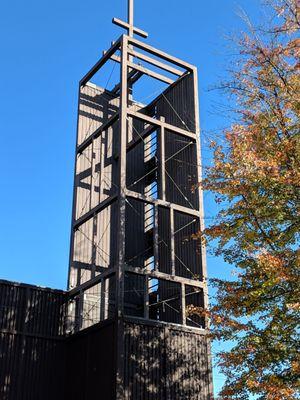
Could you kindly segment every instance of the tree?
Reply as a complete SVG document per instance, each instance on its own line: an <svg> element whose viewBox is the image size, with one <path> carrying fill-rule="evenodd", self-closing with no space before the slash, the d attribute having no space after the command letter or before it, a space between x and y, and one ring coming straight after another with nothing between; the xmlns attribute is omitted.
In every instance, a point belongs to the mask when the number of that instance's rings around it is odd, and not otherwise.
<svg viewBox="0 0 300 400"><path fill-rule="evenodd" d="M300 103L300 40L297 36L300 28L300 3L296 0L272 1L271 8L274 18L267 29L251 28L249 34L244 34L239 43L239 59L238 68L232 72L232 79L221 87L235 99L237 120L224 134L224 144L213 142L214 166L208 169L206 177L201 184L204 189L214 192L222 207L216 222L206 229L205 236L209 241L217 240L216 254L223 256L226 261L235 266L236 271L235 278L231 280L213 279L217 291L216 300L210 311L213 337L234 342L232 349L218 354L219 366L227 378L221 394L221 399L249 399L250 394L256 395L258 399L275 400L290 400L299 399L300 379L299 333L300 301L300 254L299 243L300 221L300 125L299 121Z"/></svg>

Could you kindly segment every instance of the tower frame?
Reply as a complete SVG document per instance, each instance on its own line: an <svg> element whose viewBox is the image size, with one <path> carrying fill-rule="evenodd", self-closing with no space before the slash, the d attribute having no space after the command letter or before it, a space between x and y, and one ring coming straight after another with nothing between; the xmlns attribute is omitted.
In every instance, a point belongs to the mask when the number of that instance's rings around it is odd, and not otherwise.
<svg viewBox="0 0 300 400"><path fill-rule="evenodd" d="M123 34L110 48L81 80L79 84L79 116L83 90L108 61L113 61L120 66L120 81L113 91L116 95L117 109L113 114L103 120L101 124L83 140L79 140L80 122L78 125L72 221L69 278L68 282L69 294L69 302L74 305L69 316L70 333L74 333L94 324L110 318L116 322L116 398L124 400L124 356L125 322L170 327L175 326L183 332L194 332L206 338L209 328L209 321L207 317L199 318L190 317L186 298L202 294L194 305L207 310L208 305L205 245L202 241L198 242L200 254L199 275L192 271L191 276L178 273L178 259L190 271L176 253L176 232L186 228L183 223L180 228L175 228L176 214L190 219L188 226L197 221L198 229L193 232L195 236L204 229L203 197L201 188L197 183L201 180L200 133L197 70L194 66L144 43L129 35ZM91 145L92 159L94 155L94 141L115 125L118 138L116 159L117 177L114 184L118 189L78 217L78 203L82 204L79 198L78 159ZM113 204L116 205L116 224L110 228L112 237L116 239L114 250L116 256L112 265L97 272L97 267L93 265L88 279L82 281L78 274L74 278L74 254L79 245L76 241L76 232L89 221L93 220L93 228L97 223L97 216ZM191 97L193 121L190 125L181 118L173 105L167 100L178 123L172 123L163 115L154 116L146 112L157 99L156 97L149 106L135 103L132 96L133 86L143 76L150 77L167 85L162 95L167 99L167 91L172 91L181 80L189 79L191 91L181 96ZM127 228L128 216L127 210L129 202L136 202L149 206L152 210L152 229L153 255L150 267L131 265L126 258ZM131 189L128 185L128 153L148 137L150 132L156 132L158 144L156 149L158 196ZM184 192L179 186L187 182L174 181L166 169L167 162L186 148L182 148L167 158L166 153L166 136L175 135L183 140L187 148L191 142L195 151L190 163L194 165L196 173L194 185L195 202L189 200L191 187ZM162 220L159 210L168 210L170 239L169 243L170 253L168 272L160 267L159 244L160 244L159 227ZM135 283L142 287L143 295L142 315L129 315L126 301L126 276L134 277L129 287L136 291ZM95 320L87 325L84 321L84 315L86 293L93 291L94 287L98 288L95 293L100 306ZM175 318L170 311L161 310L166 306L174 309L174 300L163 299L163 292L167 289L172 290L172 285L176 285L180 293L175 300L180 316ZM152 313L151 294L148 282L166 282L166 286L156 296L157 303L153 306L160 308L156 313ZM171 201L166 182L169 177L187 202ZM212 395L212 388L209 339L205 339L207 354L207 367L208 375L206 385L207 396ZM96 251L98 237L88 238L86 234L82 242L91 241L91 253ZM145 128L130 142L129 136L134 137L135 129L133 120ZM107 296L109 280L114 280L113 287ZM112 242L103 252L112 253ZM107 309L112 305L113 316ZM148 63L146 68L140 62ZM91 182L90 193L93 190Z"/></svg>

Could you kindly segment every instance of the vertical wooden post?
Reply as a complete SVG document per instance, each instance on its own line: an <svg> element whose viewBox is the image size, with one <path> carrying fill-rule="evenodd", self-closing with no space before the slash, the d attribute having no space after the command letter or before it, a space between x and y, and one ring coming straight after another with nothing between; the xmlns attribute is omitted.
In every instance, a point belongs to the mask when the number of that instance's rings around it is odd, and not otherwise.
<svg viewBox="0 0 300 400"><path fill-rule="evenodd" d="M93 220L92 235L92 243L93 241L92 247L91 266L91 274L90 279L91 279L95 278L96 274L96 270L97 252L97 221L98 217L96 213L93 217L92 222Z"/></svg>
<svg viewBox="0 0 300 400"><path fill-rule="evenodd" d="M163 126L160 128L159 137L159 148L160 152L159 157L160 187L160 195L162 200L166 200L166 193L165 172L165 130ZM165 118L164 117L160 117L161 122L165 122Z"/></svg>
<svg viewBox="0 0 300 400"><path fill-rule="evenodd" d="M118 230L117 261L116 284L116 295L117 339L117 366L116 389L116 400L124 400L124 326L123 322L124 306L124 275L125 253L125 234L126 200L126 155L127 133L127 126L128 84L127 85L128 65L128 37L123 34L121 46L121 68L120 117L119 146L119 182L118 197L119 207Z"/></svg>
<svg viewBox="0 0 300 400"><path fill-rule="evenodd" d="M186 325L186 299L185 284L183 283L181 283L181 306L182 324L185 325Z"/></svg>
<svg viewBox="0 0 300 400"><path fill-rule="evenodd" d="M201 159L200 125L199 108L198 83L198 78L197 69L195 66L193 69L194 93L195 117L195 131L196 135L197 159L198 167L197 165L198 177L198 181L201 182L202 178L202 167L200 163ZM204 304L204 308L207 309L209 305L208 302L207 277L206 249L205 243L201 239L201 254L202 274L202 278L204 282L203 295ZM212 368L211 345L209 337L206 340L207 349L208 377L208 389L209 397L213 397L213 391ZM199 185L199 203L200 225L200 229L202 233L205 229L204 218L203 190ZM205 317L205 329L209 329L210 323L208 317Z"/></svg>
<svg viewBox="0 0 300 400"><path fill-rule="evenodd" d="M109 279L107 278L108 279L103 279L100 281L101 289L100 288L101 292L100 311L100 320L102 321L108 318L108 309L109 303L108 305L109 300L108 291L108 285Z"/></svg>
<svg viewBox="0 0 300 400"><path fill-rule="evenodd" d="M144 278L144 317L145 319L149 319L149 280L147 275L145 275Z"/></svg>
<svg viewBox="0 0 300 400"><path fill-rule="evenodd" d="M79 332L83 325L83 312L84 300L83 298L84 294L82 290L81 289L78 295L78 300L76 301L75 318L75 332Z"/></svg>
<svg viewBox="0 0 300 400"><path fill-rule="evenodd" d="M159 243L158 224L158 215L159 209L158 211L158 207L157 203L154 207L154 228L153 226L154 232L153 238L154 254L154 270L157 271L159 270Z"/></svg>
<svg viewBox="0 0 300 400"><path fill-rule="evenodd" d="M170 211L170 233L171 239L170 237L171 253L171 267L173 277L175 274L176 276L175 259L175 244L174 225L174 210L171 206Z"/></svg>
<svg viewBox="0 0 300 400"><path fill-rule="evenodd" d="M198 181L202 182L201 181L202 177L202 169L200 164L201 156L200 130L199 106L198 91L198 86L197 69L196 66L193 70L194 92L195 116L195 125L196 141L197 163L197 167ZM201 187L199 186L199 207L200 229L202 233L205 229L204 218L203 193ZM206 253L205 243L201 241L201 251L202 277L204 282L207 283L207 276ZM204 308L208 308L208 299L207 290L204 290ZM207 328L209 322L206 316L205 324Z"/></svg>

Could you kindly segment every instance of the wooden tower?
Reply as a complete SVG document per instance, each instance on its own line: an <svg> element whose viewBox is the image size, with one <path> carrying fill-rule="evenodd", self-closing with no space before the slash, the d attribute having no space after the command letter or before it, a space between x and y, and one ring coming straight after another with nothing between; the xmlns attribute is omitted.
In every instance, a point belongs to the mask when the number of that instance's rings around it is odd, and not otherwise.
<svg viewBox="0 0 300 400"><path fill-rule="evenodd" d="M133 25L133 0L129 0L127 23L114 18L113 22L127 30L110 48L80 82L71 244L69 275L69 298L67 324L67 335L78 337L69 351L68 371L73 389L72 398L86 398L87 393L94 395L92 379L100 380L99 392L103 399L196 399L207 400L212 398L212 385L209 341L207 337L208 321L194 314L193 307L207 307L207 295L205 247L192 236L203 229L203 203L201 190L197 185L201 178L201 165L199 135L199 118L196 67L152 47L133 36L138 35L146 38L148 34ZM96 331L97 339L90 339L83 367L77 349ZM86 363L90 366L87 374Z"/></svg>

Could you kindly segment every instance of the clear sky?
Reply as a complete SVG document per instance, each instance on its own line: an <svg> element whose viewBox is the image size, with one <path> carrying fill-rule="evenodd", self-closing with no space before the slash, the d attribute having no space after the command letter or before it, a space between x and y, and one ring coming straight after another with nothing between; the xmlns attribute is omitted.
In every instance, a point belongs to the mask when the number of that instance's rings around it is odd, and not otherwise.
<svg viewBox="0 0 300 400"><path fill-rule="evenodd" d="M121 33L121 29L111 24L112 17L126 18L126 0L87 0L83 1L57 0L10 0L2 3L0 21L0 91L1 145L0 168L1 174L0 195L1 213L0 246L1 253L0 278L65 289L67 276L72 195L78 81ZM149 32L148 43L199 66L199 72L201 125L203 130L203 163L208 164L210 159L205 136L229 123L216 113L216 105L220 102L219 93L207 91L224 74L229 61L230 50L225 38L228 34L240 31L245 26L238 15L240 8L244 9L254 21L259 20L261 12L260 0L135 0L136 8L135 25ZM210 276L230 275L230 268L224 266L221 260L208 256L208 271ZM205 196L207 215L212 215L215 209L209 196ZM217 390L222 382L222 377L216 372L215 386Z"/></svg>

